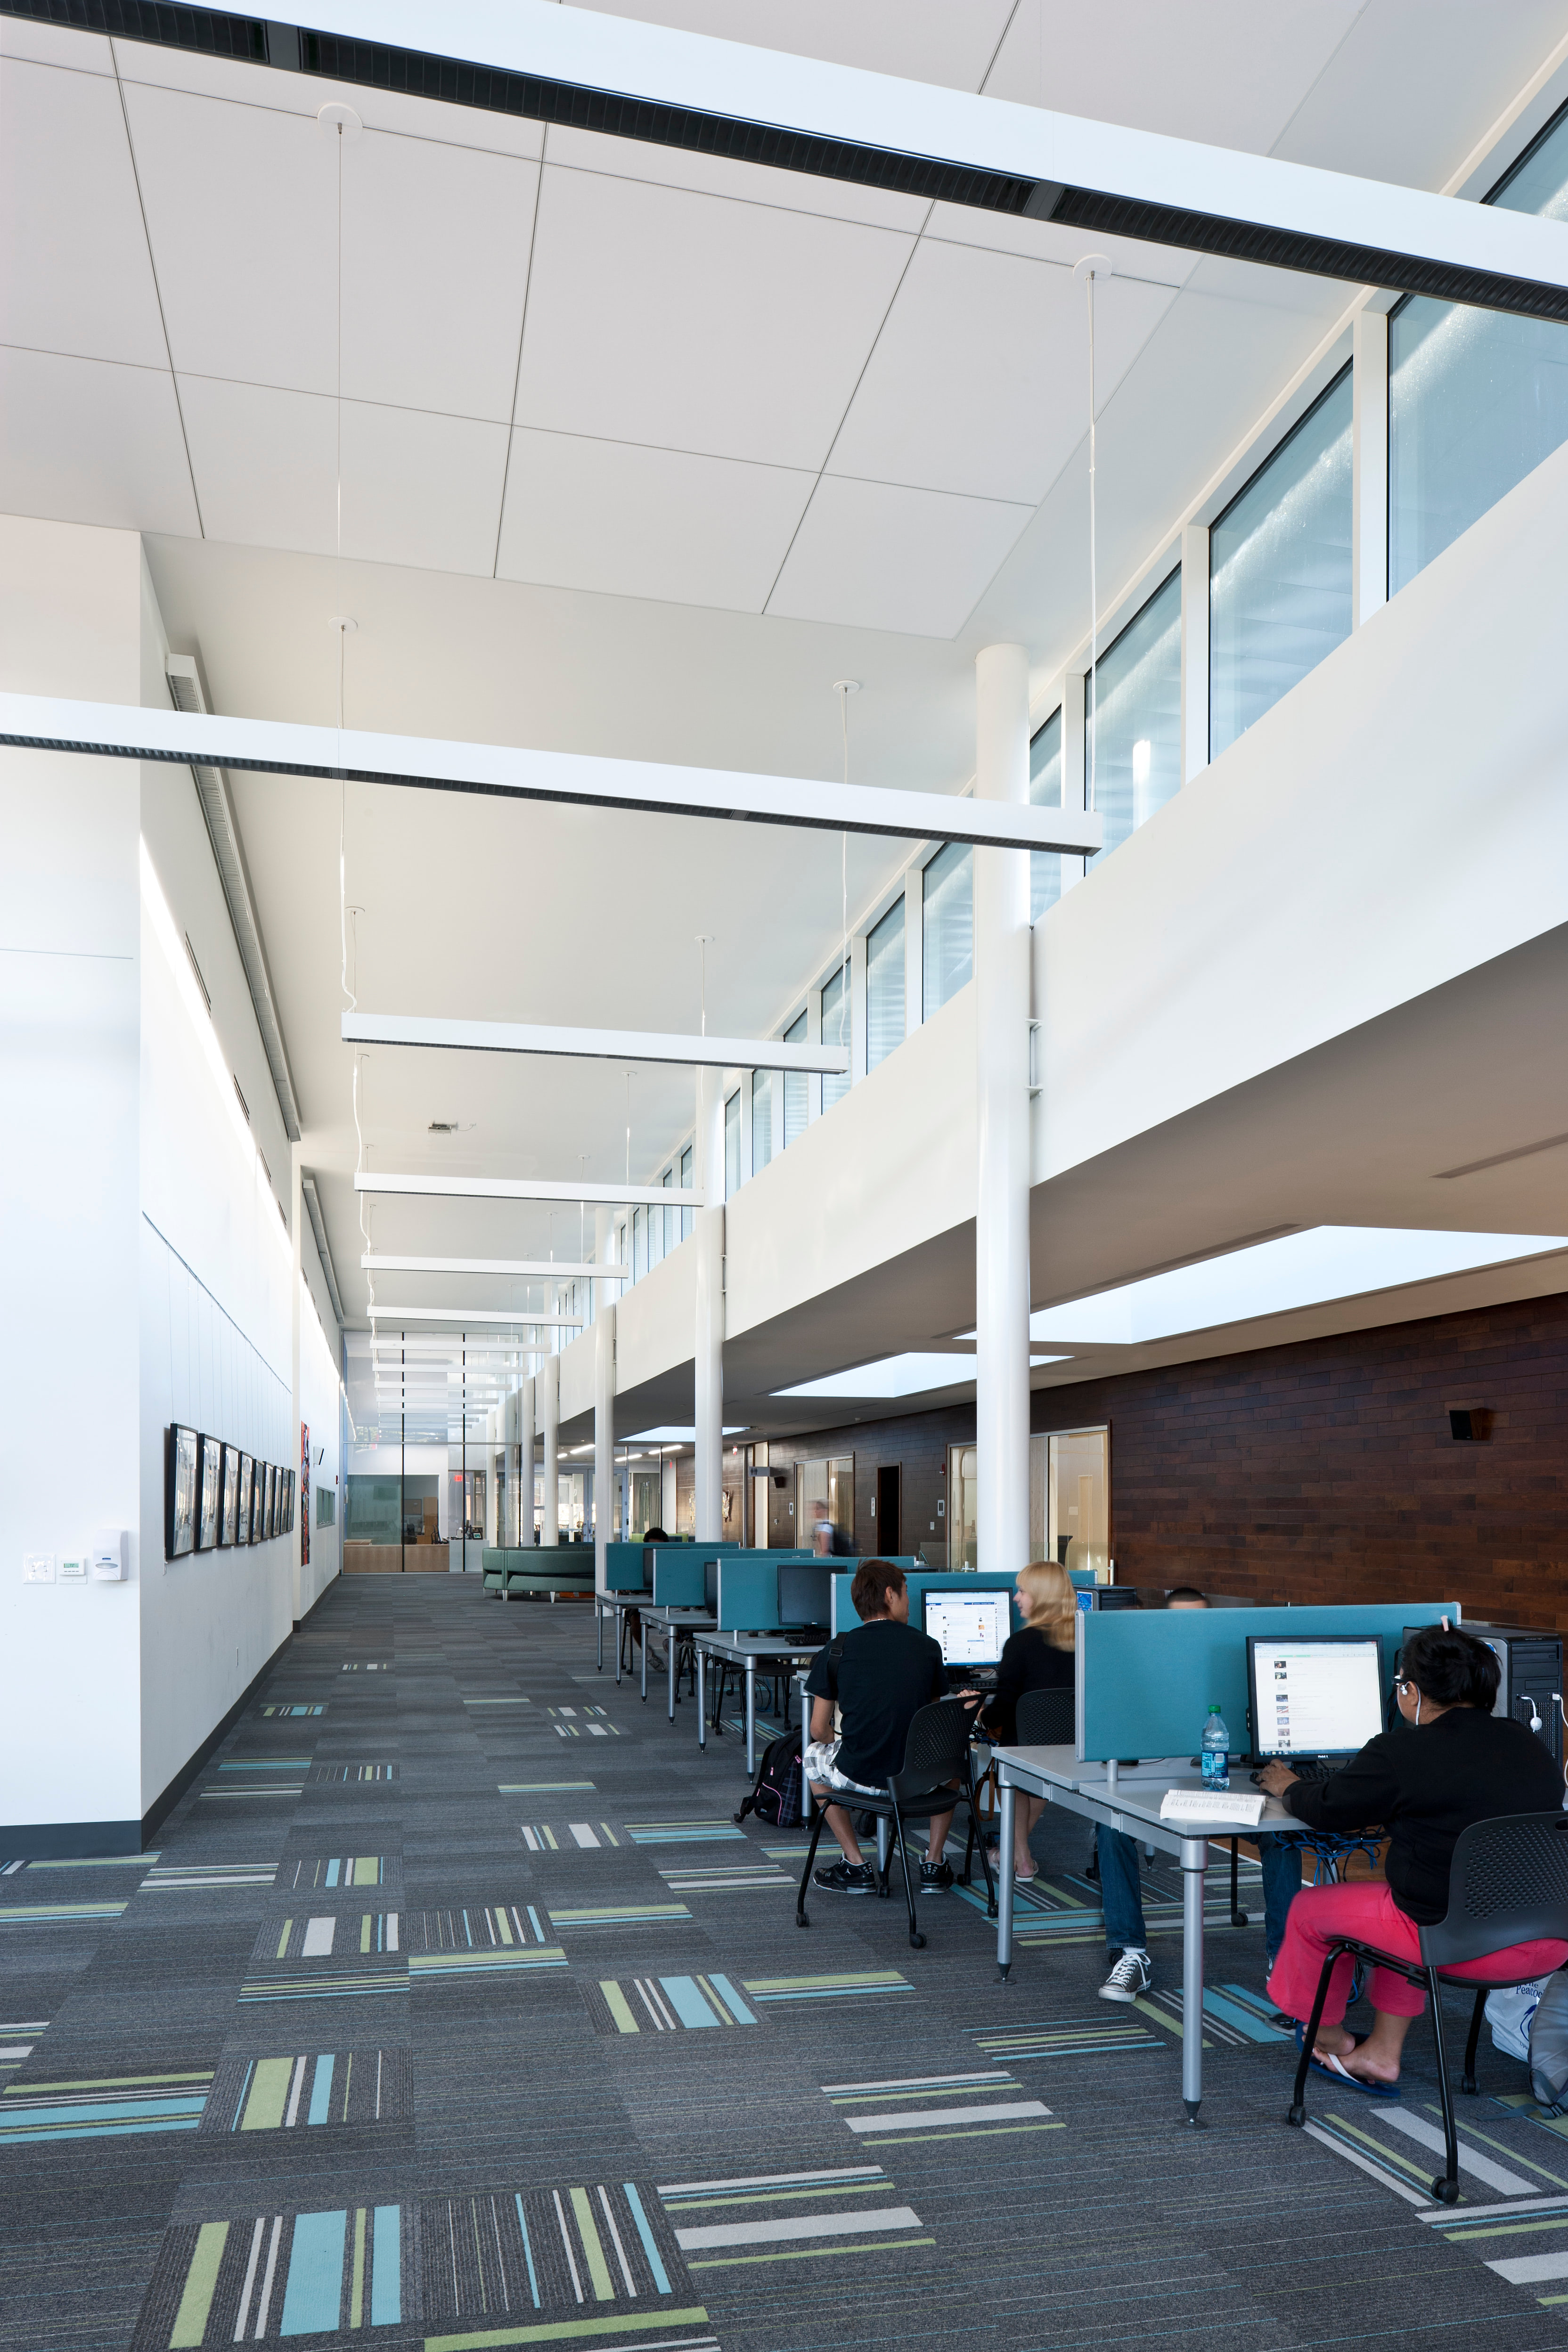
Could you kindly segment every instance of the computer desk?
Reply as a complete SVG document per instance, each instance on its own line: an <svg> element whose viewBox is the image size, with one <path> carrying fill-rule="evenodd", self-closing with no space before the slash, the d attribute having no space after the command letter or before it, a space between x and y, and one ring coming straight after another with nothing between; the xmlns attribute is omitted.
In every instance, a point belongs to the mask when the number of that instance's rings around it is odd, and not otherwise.
<svg viewBox="0 0 1568 2352"><path fill-rule="evenodd" d="M654 1625L665 1633L667 1648L668 1708L669 1721L673 1724L677 1685L676 1655L679 1637L683 1633L715 1631L716 1620L704 1607L667 1604L642 1610L644 1637L641 1646L641 1696L646 1702L647 1695L647 1629Z"/></svg>
<svg viewBox="0 0 1568 2352"><path fill-rule="evenodd" d="M748 1775L754 1777L756 1767L755 1722L755 1669L758 1662L767 1664L813 1659L821 1643L807 1644L783 1633L712 1632L694 1634L693 1643L697 1659L700 1750L706 1748L706 1674L708 1658L713 1657L743 1666L745 1689L746 1766Z"/></svg>
<svg viewBox="0 0 1568 2352"><path fill-rule="evenodd" d="M1300 1826L1285 1808L1270 1798L1258 1824L1238 1820L1205 1824L1201 1834L1161 1819L1160 1805L1167 1790L1202 1788L1201 1776L1193 1772L1184 1759L1170 1759L1119 1772L1104 1764L1080 1761L1072 1747L997 1747L994 1751L1001 1796L997 1961L1002 1979L1007 1981L1013 1959L1014 1830L1016 1794L1020 1790L1179 1858L1184 1885L1182 2094L1189 2123L1198 2126L1202 2081L1205 1886L1210 1840L1256 1836L1272 1826Z"/></svg>

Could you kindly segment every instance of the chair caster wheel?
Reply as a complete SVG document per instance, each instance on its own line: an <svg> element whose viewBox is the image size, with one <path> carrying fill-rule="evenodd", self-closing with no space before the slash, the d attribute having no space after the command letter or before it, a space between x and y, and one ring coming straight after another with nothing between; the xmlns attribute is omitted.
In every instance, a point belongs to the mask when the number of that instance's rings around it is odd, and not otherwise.
<svg viewBox="0 0 1568 2352"><path fill-rule="evenodd" d="M997 1906L994 1901L988 1907L985 1916L990 1920L995 1920L999 1916Z"/></svg>
<svg viewBox="0 0 1568 2352"><path fill-rule="evenodd" d="M1456 2205L1458 2200L1459 2192L1458 2183L1442 2177L1432 2179L1431 2187L1434 2197L1441 2203L1447 2206Z"/></svg>
<svg viewBox="0 0 1568 2352"><path fill-rule="evenodd" d="M1244 1928L1249 1925L1249 1916L1245 1910L1233 1910L1231 1916L1231 1923L1234 1927Z"/></svg>
<svg viewBox="0 0 1568 2352"><path fill-rule="evenodd" d="M1477 2079L1472 2075L1467 2075L1462 2078L1460 2088L1463 2092L1471 2095L1477 2095L1479 2089Z"/></svg>
<svg viewBox="0 0 1568 2352"><path fill-rule="evenodd" d="M916 1932L911 1934L909 1940L911 1948L917 1949L925 1948L927 1939L923 1933Z"/></svg>
<svg viewBox="0 0 1568 2352"><path fill-rule="evenodd" d="M809 1927L811 1924L808 1917L803 1914L798 1914L795 1922L797 1928L805 1929Z"/></svg>
<svg viewBox="0 0 1568 2352"><path fill-rule="evenodd" d="M1286 2120L1290 2126L1300 2128L1305 2126L1306 2111L1304 2104L1295 2104L1289 2109Z"/></svg>

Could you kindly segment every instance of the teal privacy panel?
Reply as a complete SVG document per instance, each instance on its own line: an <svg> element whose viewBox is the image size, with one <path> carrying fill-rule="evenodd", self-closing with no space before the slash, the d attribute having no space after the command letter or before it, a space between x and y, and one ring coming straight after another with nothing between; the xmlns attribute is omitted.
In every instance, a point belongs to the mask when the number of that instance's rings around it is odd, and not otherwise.
<svg viewBox="0 0 1568 2352"><path fill-rule="evenodd" d="M809 1563L815 1556L805 1549L782 1549L763 1550L752 1549L720 1556L720 1597L717 1622L719 1631L765 1632L779 1630L777 1572L779 1565Z"/></svg>
<svg viewBox="0 0 1568 2352"><path fill-rule="evenodd" d="M1235 1753L1250 1749L1246 1646L1247 1635L1379 1635L1385 1685L1393 1676L1395 1655L1406 1625L1460 1620L1457 1603L1440 1602L1254 1609L1092 1612L1078 1619L1082 1666L1079 1752L1079 1759L1189 1757L1197 1753L1208 1706L1219 1704Z"/></svg>
<svg viewBox="0 0 1568 2352"><path fill-rule="evenodd" d="M904 1568L910 1601L910 1622L919 1628L922 1619L921 1594L928 1590L952 1589L972 1592L987 1590L1012 1590L1016 1584L1014 1571L992 1572L964 1571L928 1571L916 1569L912 1557L895 1559L891 1564ZM860 1622L851 1599L852 1572L835 1576L833 1582L833 1613L830 1629L836 1633L847 1631Z"/></svg>
<svg viewBox="0 0 1568 2352"><path fill-rule="evenodd" d="M610 1591L637 1591L645 1590L646 1549L641 1543L611 1541L606 1544L605 1587Z"/></svg>
<svg viewBox="0 0 1568 2352"><path fill-rule="evenodd" d="M701 1607L705 1597L705 1561L723 1553L720 1546L652 1547L652 1598L655 1606Z"/></svg>

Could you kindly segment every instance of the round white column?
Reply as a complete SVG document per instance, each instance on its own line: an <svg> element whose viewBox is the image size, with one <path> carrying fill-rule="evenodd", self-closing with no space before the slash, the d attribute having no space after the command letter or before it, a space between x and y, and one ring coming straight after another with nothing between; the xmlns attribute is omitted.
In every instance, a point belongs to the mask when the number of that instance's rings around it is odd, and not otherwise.
<svg viewBox="0 0 1568 2352"><path fill-rule="evenodd" d="M519 1547L531 1547L533 1542L534 1475L536 1425L536 1380L531 1373L521 1382L519 1393L520 1478L518 1528Z"/></svg>
<svg viewBox="0 0 1568 2352"><path fill-rule="evenodd" d="M606 1552L616 1496L615 1436L616 1284L607 1280L599 1282L594 1291L595 1377L595 1476L594 1483L595 1580L598 1591L606 1590ZM598 1207L595 1221L595 1263L602 1265L612 1262L615 1246L613 1212L608 1206Z"/></svg>
<svg viewBox="0 0 1568 2352"><path fill-rule="evenodd" d="M1028 852L979 848L974 853L974 955L976 994L977 1213L976 1219L976 1367L977 1558L980 1568L994 1571L1024 1567L1029 1558L1029 1186L1028 1024L1031 1008ZM1028 803L1028 664L1024 647L1002 644L977 655L976 799Z"/></svg>
<svg viewBox="0 0 1568 2352"><path fill-rule="evenodd" d="M553 1547L559 1543L558 1437L559 1430L559 1355L552 1353L543 1360L538 1383L541 1419L542 1430L542 1467L543 1495L541 1541L543 1547Z"/></svg>
<svg viewBox="0 0 1568 2352"><path fill-rule="evenodd" d="M709 1204L694 1213L694 1237L697 1252L694 1349L695 1535L699 1541L718 1541L722 1533L722 1454L725 1212L723 1204L723 1101L722 1073L704 1068L698 1073L694 1181Z"/></svg>

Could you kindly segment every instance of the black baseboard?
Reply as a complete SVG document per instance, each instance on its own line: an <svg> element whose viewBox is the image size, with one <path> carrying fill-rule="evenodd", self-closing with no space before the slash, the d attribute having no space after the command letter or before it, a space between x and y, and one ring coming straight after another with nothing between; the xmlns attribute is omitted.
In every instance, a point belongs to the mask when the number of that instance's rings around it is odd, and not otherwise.
<svg viewBox="0 0 1568 2352"><path fill-rule="evenodd" d="M145 1851L159 1828L253 1701L287 1651L304 1619L299 1620L241 1695L174 1777L141 1820L0 1825L0 1861L64 1859L135 1854ZM306 1619L336 1581L334 1578L306 1611Z"/></svg>

